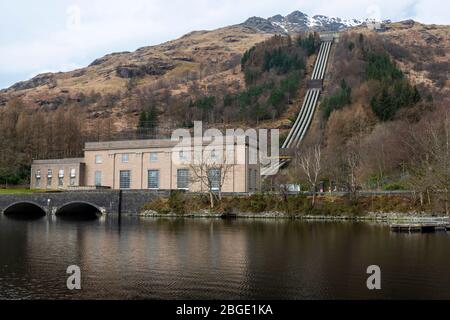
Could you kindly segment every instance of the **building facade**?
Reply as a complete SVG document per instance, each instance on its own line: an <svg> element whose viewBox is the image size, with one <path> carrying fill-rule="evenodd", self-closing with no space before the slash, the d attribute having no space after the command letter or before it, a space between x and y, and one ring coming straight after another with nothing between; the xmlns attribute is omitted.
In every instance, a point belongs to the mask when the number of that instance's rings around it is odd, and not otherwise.
<svg viewBox="0 0 450 320"><path fill-rule="evenodd" d="M201 143L198 150L194 146L181 148L177 147L178 142L167 139L100 142L89 142L85 144L84 158L51 160L35 160L32 165L31 184L32 189L60 190L83 188L140 189L169 190L184 190L194 192L206 191L210 188L224 192L254 192L260 190L261 185L259 160L251 161L251 151L256 152L250 145L247 139L239 139L234 137L234 146L231 151L221 144L214 145ZM191 160L195 154L195 149L204 155L208 153L212 158L215 154L226 155L231 164L221 165L207 165L202 160L196 166ZM199 176L208 176L208 184Z"/></svg>
<svg viewBox="0 0 450 320"><path fill-rule="evenodd" d="M85 183L84 176L85 178L85 167L84 158L74 158L72 159L37 160L35 160L32 165L31 188L34 189L51 189L49 190L65 189L69 187L76 187L83 186Z"/></svg>

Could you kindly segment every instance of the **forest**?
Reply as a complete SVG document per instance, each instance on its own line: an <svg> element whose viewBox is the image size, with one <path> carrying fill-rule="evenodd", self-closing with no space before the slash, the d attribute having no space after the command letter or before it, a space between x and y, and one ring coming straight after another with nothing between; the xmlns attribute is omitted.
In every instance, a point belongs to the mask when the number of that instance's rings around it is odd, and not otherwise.
<svg viewBox="0 0 450 320"><path fill-rule="evenodd" d="M392 46L377 35L365 35L354 33L343 36L338 43L330 72L331 77L320 105L320 116L317 124L311 128L307 138L293 160L295 164L277 179L301 184L311 190L318 190L321 185L325 192L330 189L349 191L356 195L359 190L410 190L415 191L420 203L429 205L437 210L449 213L450 159L450 113L447 99L440 97L431 87L413 85L392 58L390 52ZM306 161L311 163L319 156L318 177L317 181L309 181L302 166Z"/></svg>

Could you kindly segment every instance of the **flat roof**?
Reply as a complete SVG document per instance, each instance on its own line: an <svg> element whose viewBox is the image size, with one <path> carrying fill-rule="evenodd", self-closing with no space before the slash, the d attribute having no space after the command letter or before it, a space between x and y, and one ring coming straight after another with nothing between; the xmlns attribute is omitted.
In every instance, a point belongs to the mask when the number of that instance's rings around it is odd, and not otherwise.
<svg viewBox="0 0 450 320"><path fill-rule="evenodd" d="M181 141L174 141L170 139L148 139L144 140L130 140L116 141L94 142L86 142L84 150L87 151L109 150L126 149L135 149L158 148L172 148L178 145ZM206 145L210 145L212 141L204 141L203 144ZM229 137L234 137L235 141L242 136L227 136ZM250 137L246 137L246 143L248 143ZM226 136L224 136L224 144L226 141Z"/></svg>
<svg viewBox="0 0 450 320"><path fill-rule="evenodd" d="M63 159L51 159L37 160L33 160L33 165L48 164L77 164L84 163L84 158L65 158Z"/></svg>

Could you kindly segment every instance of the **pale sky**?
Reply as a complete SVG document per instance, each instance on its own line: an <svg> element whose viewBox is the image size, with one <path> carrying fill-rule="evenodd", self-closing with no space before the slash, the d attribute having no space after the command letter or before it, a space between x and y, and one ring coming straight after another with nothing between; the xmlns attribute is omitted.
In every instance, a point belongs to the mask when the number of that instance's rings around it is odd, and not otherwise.
<svg viewBox="0 0 450 320"><path fill-rule="evenodd" d="M364 19L368 17L377 17L397 21L411 18L424 23L450 24L450 2L441 0L355 0L341 1L319 0L224 0L217 1L207 0L123 0L42 0L38 1L20 0L0 0L0 88L8 87L18 81L28 79L42 72L67 71L86 66L95 59L109 53L120 51L133 51L140 47L157 44L174 39L194 30L207 30L243 22L251 16L269 17L278 14L286 15L295 10L299 10L311 16L317 14L345 18Z"/></svg>

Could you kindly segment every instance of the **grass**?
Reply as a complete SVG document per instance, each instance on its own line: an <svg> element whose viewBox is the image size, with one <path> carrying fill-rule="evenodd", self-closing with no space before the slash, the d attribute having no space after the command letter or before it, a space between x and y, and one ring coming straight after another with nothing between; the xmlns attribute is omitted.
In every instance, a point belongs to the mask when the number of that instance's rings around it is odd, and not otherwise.
<svg viewBox="0 0 450 320"><path fill-rule="evenodd" d="M29 194L37 192L40 192L37 190L35 190L23 188L9 188L5 189L0 189L0 195L20 194Z"/></svg>
<svg viewBox="0 0 450 320"><path fill-rule="evenodd" d="M373 212L392 212L405 213L417 211L422 212L441 212L442 208L436 211L437 208L431 206L420 206L415 199L409 196L361 196L356 200L352 200L347 197L340 197L318 196L314 207L311 206L311 198L304 195L290 195L285 198L279 195L263 194L256 194L246 197L224 197L211 212L218 213L234 213L238 212L245 213L280 212L293 216L302 215L353 216L358 216L367 214ZM173 193L169 199L158 198L144 205L142 209L155 211L161 214L175 213L180 214L196 212L203 210L209 210L209 203L208 198L204 195L192 195Z"/></svg>

